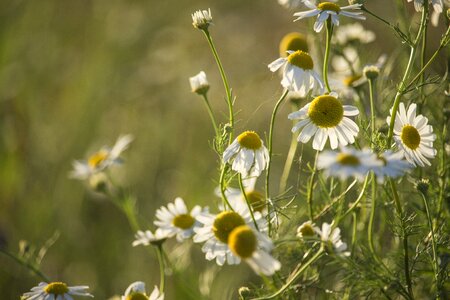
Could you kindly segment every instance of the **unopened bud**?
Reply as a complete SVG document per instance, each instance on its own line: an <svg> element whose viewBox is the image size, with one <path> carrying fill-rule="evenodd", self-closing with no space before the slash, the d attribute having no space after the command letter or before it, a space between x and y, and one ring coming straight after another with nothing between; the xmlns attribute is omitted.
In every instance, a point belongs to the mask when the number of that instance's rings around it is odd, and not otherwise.
<svg viewBox="0 0 450 300"><path fill-rule="evenodd" d="M363 72L363 73L367 79L372 80L376 79L379 75L380 74L380 70L378 66L372 65L371 65L364 67Z"/></svg>
<svg viewBox="0 0 450 300"><path fill-rule="evenodd" d="M204 71L199 72L196 76L194 76L189 78L190 83L192 92L194 92L200 95L205 95L209 89L210 87L208 80Z"/></svg>
<svg viewBox="0 0 450 300"><path fill-rule="evenodd" d="M420 179L416 184L416 189L420 192L425 195L427 195L427 194L430 184L428 179Z"/></svg>
<svg viewBox="0 0 450 300"><path fill-rule="evenodd" d="M212 22L212 17L210 9L206 10L199 10L195 12L191 15L192 17L193 23L192 23L195 28L202 30L207 30L209 26Z"/></svg>

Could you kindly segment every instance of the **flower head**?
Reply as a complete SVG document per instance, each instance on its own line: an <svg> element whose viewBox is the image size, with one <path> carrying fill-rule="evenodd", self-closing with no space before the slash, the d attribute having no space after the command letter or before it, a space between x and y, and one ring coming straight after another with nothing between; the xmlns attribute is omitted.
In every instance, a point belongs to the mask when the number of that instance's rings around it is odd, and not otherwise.
<svg viewBox="0 0 450 300"><path fill-rule="evenodd" d="M212 18L211 11L210 9L206 10L199 10L195 12L191 15L192 17L193 23L192 23L195 28L202 30L207 30L209 26L212 22Z"/></svg>
<svg viewBox="0 0 450 300"><path fill-rule="evenodd" d="M340 234L340 229L337 227L333 229L333 224L329 224L325 222L322 225L322 229L317 231L320 236L322 241L325 245L329 251L340 256L349 256L351 252L345 251L348 248L346 243L342 242Z"/></svg>
<svg viewBox="0 0 450 300"><path fill-rule="evenodd" d="M223 154L223 162L232 164L232 169L240 173L243 177L252 176L259 176L263 170L265 170L269 161L269 156L267 148L264 145L258 134L253 131L245 131L238 136L226 149Z"/></svg>
<svg viewBox="0 0 450 300"><path fill-rule="evenodd" d="M412 104L406 109L404 104L400 103L396 116L394 126L394 140L400 151L405 157L408 162L415 166L418 165L422 167L426 165L432 165L427 158L434 158L438 152L433 147L433 143L436 138L431 125L428 125L428 119L422 115L416 115L416 104ZM391 116L387 116L387 123L390 124L392 116L392 108L391 111Z"/></svg>
<svg viewBox="0 0 450 300"><path fill-rule="evenodd" d="M75 286L71 287L66 284L62 282L54 282L48 283L44 282L40 282L38 286L32 288L30 292L25 293L23 296L25 299L40 300L58 299L59 300L70 300L74 299L70 296L79 296L94 297L87 292L88 286Z"/></svg>
<svg viewBox="0 0 450 300"><path fill-rule="evenodd" d="M312 101L296 112L289 114L288 118L292 120L295 119L301 119L292 129L292 133L302 129L297 139L299 142L306 143L314 136L313 143L313 149L319 150L323 149L329 137L330 143L332 149L336 149L339 145L345 146L355 142L355 137L359 131L357 124L347 117L359 115L359 111L356 107L348 105L343 105L337 98L337 94L333 93L331 94L318 96Z"/></svg>
<svg viewBox="0 0 450 300"><path fill-rule="evenodd" d="M366 44L374 41L376 37L374 32L366 29L359 23L351 23L353 24L348 24L340 26L334 35L335 39L339 45L345 46L348 44L352 44L357 43Z"/></svg>
<svg viewBox="0 0 450 300"><path fill-rule="evenodd" d="M162 244L169 236L167 231L164 231L158 228L153 234L150 230L142 231L139 230L135 235L135 241L133 241L132 246L136 246L140 245L147 246L151 244L157 246Z"/></svg>
<svg viewBox="0 0 450 300"><path fill-rule="evenodd" d="M319 230L319 228L311 221L307 221L305 222L297 228L297 237L301 238L302 239L314 237Z"/></svg>
<svg viewBox="0 0 450 300"><path fill-rule="evenodd" d="M164 294L160 292L157 286L155 286L152 292L148 297L146 293L145 283L141 281L137 281L129 285L129 286L126 290L124 296L121 297L122 300L164 300Z"/></svg>
<svg viewBox="0 0 450 300"><path fill-rule="evenodd" d="M378 183L383 183L386 176L387 177L392 178L396 178L405 174L412 167L407 161L403 159L404 157L403 152L397 152L395 153L391 151L386 151L386 152L378 156L378 160L382 162L382 165L372 168L376 175Z"/></svg>
<svg viewBox="0 0 450 300"><path fill-rule="evenodd" d="M424 1L427 1L428 4L432 4L434 11L438 13L442 13L443 9L443 4L442 0L408 0L408 2L410 2L414 1L414 6L417 12L423 11Z"/></svg>
<svg viewBox="0 0 450 300"><path fill-rule="evenodd" d="M202 95L206 94L209 89L210 86L205 73L203 70L196 75L192 77L189 78L191 88L192 92L194 92L200 95Z"/></svg>

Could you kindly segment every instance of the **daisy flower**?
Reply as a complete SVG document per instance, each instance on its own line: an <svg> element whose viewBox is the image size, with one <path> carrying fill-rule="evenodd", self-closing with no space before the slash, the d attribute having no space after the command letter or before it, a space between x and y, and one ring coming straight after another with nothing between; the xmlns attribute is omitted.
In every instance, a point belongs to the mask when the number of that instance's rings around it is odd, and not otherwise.
<svg viewBox="0 0 450 300"><path fill-rule="evenodd" d="M407 161L403 159L404 157L403 153L399 152L395 153L389 150L384 153L378 156L378 160L382 161L382 165L377 167L373 168L373 170L377 178L378 183L383 184L385 177L396 178L404 175L411 167L411 166Z"/></svg>
<svg viewBox="0 0 450 300"><path fill-rule="evenodd" d="M359 23L353 23L351 24L347 24L339 27L334 36L335 41L340 45L344 46L348 44L352 44L356 43L365 44L370 43L374 41L376 37L374 32L366 29Z"/></svg>
<svg viewBox="0 0 450 300"><path fill-rule="evenodd" d="M429 3L427 4L432 4L434 11L438 13L442 13L443 9L443 4L442 0L408 0L408 2L410 2L414 1L414 6L417 12L419 12L423 10L424 1L426 1Z"/></svg>
<svg viewBox="0 0 450 300"><path fill-rule="evenodd" d="M297 92L300 97L304 97L310 91L317 92L315 91L321 92L324 86L317 72L313 70L314 64L312 57L306 52L300 50L294 51L287 50L288 56L286 57L281 57L269 64L268 67L270 71L275 72L283 67L283 77L281 83L283 87L291 91Z"/></svg>
<svg viewBox="0 0 450 300"><path fill-rule="evenodd" d="M93 154L86 160L77 160L73 162L73 170L70 174L71 178L82 179L80 180L88 179L94 174L101 172L113 165L117 165L122 163L123 161L120 157L121 153L126 150L129 146L133 139L133 135L126 135L119 137L115 144L112 148L104 147L97 152Z"/></svg>
<svg viewBox="0 0 450 300"><path fill-rule="evenodd" d="M147 296L145 287L145 283L140 281L138 281L131 284L130 285L126 290L124 296L121 297L122 300L164 300L164 293L160 293L160 292L157 286L155 286L152 292L149 296Z"/></svg>
<svg viewBox="0 0 450 300"><path fill-rule="evenodd" d="M341 15L361 20L365 20L365 16L362 15L362 11L360 9L363 4L355 4L342 7L334 3L330 2L322 2L316 5L312 1L308 0L303 0L303 3L312 10L302 12L298 12L293 15L299 17L293 21L295 21L314 16L318 16L316 21L314 25L314 32L320 32L324 26L324 24L330 17L332 23L337 26L339 25L339 16Z"/></svg>
<svg viewBox="0 0 450 300"><path fill-rule="evenodd" d="M202 250L205 254L206 260L211 260L215 259L217 264L221 266L226 262L231 265L235 264L239 264L241 260L239 256L234 255L231 251L228 245L230 233L236 228L243 225L254 227L254 224L249 210L246 204L242 202L236 202L235 204L234 211L224 210L216 215L208 213L201 213L197 218L204 226L194 228L195 234L192 240L196 243L206 243L202 246ZM267 231L267 224L265 220L259 212L254 212L254 216L258 226L259 230L263 232Z"/></svg>
<svg viewBox="0 0 450 300"><path fill-rule="evenodd" d="M23 297L28 300L71 300L74 298L71 296L79 296L94 297L87 292L88 286L76 286L70 287L66 284L62 282L54 282L48 283L44 282L40 282L38 286L32 288L31 291L23 294Z"/></svg>
<svg viewBox="0 0 450 300"><path fill-rule="evenodd" d="M404 103L400 103L396 116L394 126L394 140L400 151L405 157L408 162L415 166L418 165L422 167L426 165L432 165L427 158L434 158L438 152L433 147L433 143L436 138L431 125L428 125L428 119L422 115L416 115L416 104L411 104L406 111ZM387 116L387 123L390 124L392 115L392 108L391 111L391 116Z"/></svg>
<svg viewBox="0 0 450 300"><path fill-rule="evenodd" d="M147 246L151 244L156 246L161 245L168 237L169 239L168 232L164 231L158 228L155 232L156 233L153 233L149 230L143 231L139 230L135 235L135 241L133 241L132 246L136 246L140 245Z"/></svg>
<svg viewBox="0 0 450 300"><path fill-rule="evenodd" d="M272 275L281 268L280 262L274 258L269 253L273 248L273 242L265 235L256 231L256 230L247 225L242 225L233 229L229 235L228 240L228 245L232 253L237 257L243 260L258 274L262 274L268 276Z"/></svg>
<svg viewBox="0 0 450 300"><path fill-rule="evenodd" d="M196 217L202 212L202 208L197 205L189 213L183 199L179 197L175 199L174 203L169 203L167 207L163 206L156 211L157 220L153 223L165 234L170 237L171 237L176 235L178 243L182 241L191 237L194 233L194 228L200 226L199 222L197 222Z"/></svg>
<svg viewBox="0 0 450 300"><path fill-rule="evenodd" d="M191 88L192 92L194 92L200 95L202 95L206 94L210 87L209 83L207 79L206 74L203 70L196 75L192 77L189 78Z"/></svg>
<svg viewBox="0 0 450 300"><path fill-rule="evenodd" d="M269 154L267 149L264 145L258 134L253 131L245 131L238 136L226 149L223 154L223 162L231 164L233 170L239 172L244 178L248 176L259 176L262 171L266 169L269 162Z"/></svg>
<svg viewBox="0 0 450 300"><path fill-rule="evenodd" d="M297 237L302 238L300 239L310 238L316 235L316 234L319 230L319 228L311 221L307 221L305 222L297 228Z"/></svg>
<svg viewBox="0 0 450 300"><path fill-rule="evenodd" d="M336 149L340 145L345 146L349 144L353 144L358 133L359 129L355 122L348 118L350 116L355 116L359 114L358 110L355 106L347 105L343 105L337 98L337 93L330 93L332 94L319 96L299 110L288 115L289 120L300 119L300 121L294 125L291 132L296 132L301 129L297 139L299 142L306 143L314 136L312 148L318 150L322 151L329 137L330 143L332 149Z"/></svg>
<svg viewBox="0 0 450 300"><path fill-rule="evenodd" d="M317 231L321 238L322 242L326 245L328 250L332 250L336 254L340 256L349 256L351 252L345 251L348 248L346 243L342 242L340 234L340 229L337 227L333 229L333 224L329 224L325 222L322 225L322 229Z"/></svg>
<svg viewBox="0 0 450 300"><path fill-rule="evenodd" d="M382 161L378 159L376 155L369 150L360 151L355 149L347 148L341 148L341 152L330 151L326 151L319 153L318 160L318 169L323 170L326 177L330 176L335 177L339 177L342 181L350 177L354 177L360 181L364 181L366 174L371 170L376 167L382 166Z"/></svg>
<svg viewBox="0 0 450 300"><path fill-rule="evenodd" d="M192 23L195 28L202 30L207 30L209 26L212 22L212 18L211 11L210 9L206 10L199 10L195 12L191 15L192 17L193 23Z"/></svg>

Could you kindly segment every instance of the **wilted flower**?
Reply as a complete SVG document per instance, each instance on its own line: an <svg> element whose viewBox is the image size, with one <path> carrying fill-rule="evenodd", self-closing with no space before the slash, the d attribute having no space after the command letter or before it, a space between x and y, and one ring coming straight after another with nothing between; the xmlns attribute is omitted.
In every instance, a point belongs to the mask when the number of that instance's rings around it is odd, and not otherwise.
<svg viewBox="0 0 450 300"><path fill-rule="evenodd" d="M66 284L62 282L54 282L48 283L44 282L40 282L38 286L32 288L30 292L23 294L23 298L31 300L47 300L51 299L64 300L73 300L72 296L79 296L94 297L87 292L88 286L76 286L70 287Z"/></svg>
<svg viewBox="0 0 450 300"><path fill-rule="evenodd" d="M145 287L145 283L141 281L138 281L131 284L130 285L126 290L124 296L120 299L125 300L164 300L164 293L160 293L160 292L157 286L155 286L152 292L149 296L147 296Z"/></svg>
<svg viewBox="0 0 450 300"><path fill-rule="evenodd" d="M210 9L206 10L199 10L195 12L191 15L192 17L193 23L192 23L195 28L202 30L207 30L209 26L212 22L212 17Z"/></svg>

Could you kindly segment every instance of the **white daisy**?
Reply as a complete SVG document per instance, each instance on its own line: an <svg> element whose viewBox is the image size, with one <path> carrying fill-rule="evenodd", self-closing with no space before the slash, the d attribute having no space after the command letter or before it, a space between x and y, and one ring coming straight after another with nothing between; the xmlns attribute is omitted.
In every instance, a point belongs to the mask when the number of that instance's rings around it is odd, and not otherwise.
<svg viewBox="0 0 450 300"><path fill-rule="evenodd" d="M322 229L317 231L320 236L322 241L326 246L328 250L340 256L349 256L351 252L345 251L348 248L346 243L342 242L340 234L340 229L337 227L332 230L333 224L328 224L325 221L322 225Z"/></svg>
<svg viewBox="0 0 450 300"><path fill-rule="evenodd" d="M210 86L206 76L206 74L203 70L196 75L192 77L189 78L191 88L192 92L194 92L201 95L206 94L209 89Z"/></svg>
<svg viewBox="0 0 450 300"><path fill-rule="evenodd" d="M336 41L339 45L345 46L348 44L352 44L357 43L366 44L374 41L376 37L374 32L366 29L359 23L354 23L350 24L347 24L339 27L333 36Z"/></svg>
<svg viewBox="0 0 450 300"><path fill-rule="evenodd" d="M297 228L297 237L301 238L302 239L307 239L315 236L319 229L312 221L307 221L305 222Z"/></svg>
<svg viewBox="0 0 450 300"><path fill-rule="evenodd" d="M169 236L167 231L164 231L158 228L155 232L156 233L153 233L149 230L143 231L139 230L135 235L135 241L133 241L132 246L136 246L140 245L147 246L151 244L157 246L162 244Z"/></svg>
<svg viewBox="0 0 450 300"><path fill-rule="evenodd" d="M31 289L31 292L24 293L23 297L28 300L73 300L73 296L79 296L94 297L87 292L88 286L76 286L70 287L66 284L62 282L54 282L48 283L44 282L40 282L38 286Z"/></svg>
<svg viewBox="0 0 450 300"><path fill-rule="evenodd" d="M97 152L93 154L89 157L87 161L83 160L77 160L73 162L73 171L69 174L73 178L84 180L90 178L94 174L101 172L113 165L121 164L123 161L120 157L121 153L126 150L129 146L133 139L133 135L126 135L119 137L115 144L112 148L104 147Z"/></svg>
<svg viewBox="0 0 450 300"><path fill-rule="evenodd" d="M254 229L247 225L242 225L233 229L229 235L228 241L228 245L232 253L249 264L252 269L258 274L262 274L268 276L272 275L281 268L280 262L274 258L269 253L273 248L273 243L266 235L258 232Z"/></svg>
<svg viewBox="0 0 450 300"><path fill-rule="evenodd" d="M382 163L382 165L374 168L373 169L376 175L378 183L383 184L385 177L396 178L404 175L412 166L404 159L403 160L404 156L402 152L397 152L395 153L389 150L382 154L377 157Z"/></svg>
<svg viewBox="0 0 450 300"><path fill-rule="evenodd" d="M365 16L362 15L362 11L360 9L363 4L355 4L342 7L334 3L330 2L323 2L316 5L312 1L308 0L303 0L303 3L309 8L311 8L311 10L303 12L298 12L293 15L299 17L293 21L295 21L309 17L318 16L316 21L314 25L314 31L320 32L324 26L324 24L330 17L332 23L337 26L339 25L339 16L341 15L361 20L365 20Z"/></svg>
<svg viewBox="0 0 450 300"><path fill-rule="evenodd" d="M406 160L415 166L418 165L422 167L426 165L432 165L427 158L434 158L438 152L433 147L433 143L436 138L431 125L428 125L428 119L422 115L416 115L416 104L411 104L406 111L405 104L400 103L396 116L394 127L394 139L401 153L405 156ZM392 115L392 108L391 109L391 116L387 116L387 123L390 124Z"/></svg>
<svg viewBox="0 0 450 300"><path fill-rule="evenodd" d="M206 10L199 10L195 12L191 15L192 17L193 23L192 23L195 28L203 30L207 30L209 26L212 22L212 18L211 11L210 9Z"/></svg>
<svg viewBox="0 0 450 300"><path fill-rule="evenodd" d="M443 4L442 0L408 0L408 2L410 2L414 1L414 6L417 12L422 11L423 9L424 1L426 1L430 4L432 4L434 11L438 13L442 13L443 9Z"/></svg>
<svg viewBox="0 0 450 300"><path fill-rule="evenodd" d="M299 142L306 143L314 136L312 148L318 150L322 151L329 137L330 143L332 149L336 149L340 145L345 146L349 144L353 144L358 133L359 129L355 122L348 118L350 116L355 116L359 114L358 110L355 106L347 105L343 105L337 98L337 93L330 93L332 94L319 96L299 110L288 115L289 120L300 119L300 121L293 126L292 133L302 129L297 139Z"/></svg>
<svg viewBox="0 0 450 300"><path fill-rule="evenodd" d="M240 263L241 259L233 254L228 246L229 235L234 228L243 225L254 227L254 223L249 210L246 204L242 202L236 202L235 204L234 211L224 210L216 215L208 213L200 213L197 218L204 226L194 228L195 234L192 240L197 243L206 243L202 246L202 250L205 254L206 260L211 260L215 259L217 264L221 266L226 262L231 265ZM253 213L258 226L259 230L263 232L267 231L267 222L258 211Z"/></svg>
<svg viewBox="0 0 450 300"><path fill-rule="evenodd" d="M268 65L269 69L273 72L275 72L283 66L283 77L281 83L284 88L298 93L300 97L304 97L310 91L321 93L324 86L318 74L314 69L314 62L310 55L306 52L300 50L294 51L286 51L289 55L286 57L281 57L274 61Z"/></svg>
<svg viewBox="0 0 450 300"><path fill-rule="evenodd" d="M140 281L138 281L131 284L130 285L126 290L124 296L121 297L122 300L164 300L164 293L160 293L160 292L157 286L155 286L152 292L149 296L146 294L145 283Z"/></svg>
<svg viewBox="0 0 450 300"><path fill-rule="evenodd" d="M167 236L171 237L176 235L177 241L181 242L185 239L190 238L194 233L194 228L200 226L200 223L196 219L198 215L202 212L202 208L198 205L193 208L190 213L188 211L183 199L179 197L175 199L174 203L168 203L167 208L163 206L156 211L157 220L154 221L154 224L159 227L163 234L167 234ZM204 210L205 213L208 210Z"/></svg>
<svg viewBox="0 0 450 300"><path fill-rule="evenodd" d="M330 151L326 151L319 153L317 167L320 171L323 169L326 177L330 176L335 177L339 177L342 181L350 177L354 177L360 181L364 181L366 174L375 167L379 167L383 165L382 161L378 159L376 155L367 149L361 151L354 149L342 147L340 152Z"/></svg>
<svg viewBox="0 0 450 300"><path fill-rule="evenodd" d="M238 136L226 149L223 154L223 161L232 165L232 170L239 172L244 178L248 176L259 176L262 171L266 169L269 162L269 154L267 149L264 145L258 134L252 131L245 131Z"/></svg>

